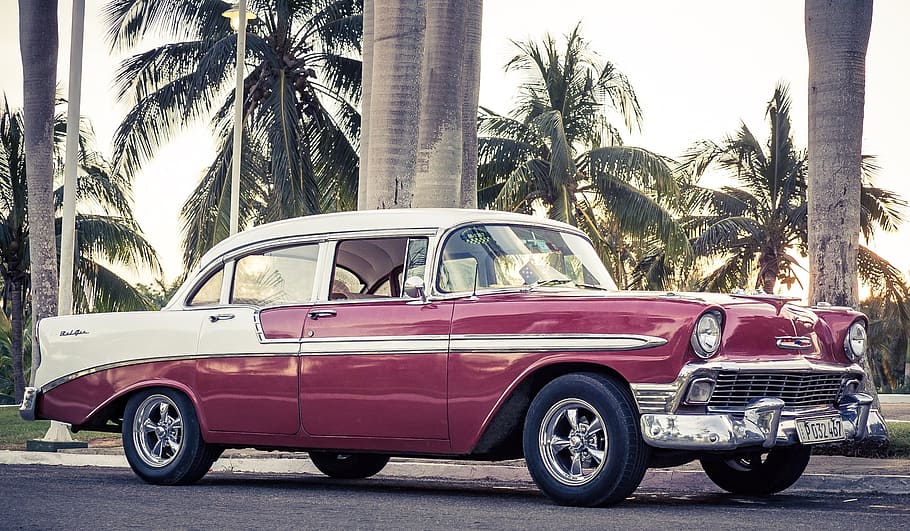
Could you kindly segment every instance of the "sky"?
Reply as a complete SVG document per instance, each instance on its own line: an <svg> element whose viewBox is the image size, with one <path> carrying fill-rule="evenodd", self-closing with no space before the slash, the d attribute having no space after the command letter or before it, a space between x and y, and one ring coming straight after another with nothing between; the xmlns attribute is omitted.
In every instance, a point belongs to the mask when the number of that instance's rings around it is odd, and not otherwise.
<svg viewBox="0 0 910 531"><path fill-rule="evenodd" d="M583 35L602 59L614 63L630 80L645 114L641 132L625 135L626 142L671 157L680 157L693 142L703 139L719 140L736 131L742 121L758 136L765 134L764 110L778 81L789 84L792 101L793 135L798 148L807 146L807 58L802 0L693 0L682 2L671 0L560 0L486 0L484 6L480 104L500 113L509 112L521 75L503 73L503 65L516 54L512 41L538 40L547 32L560 39L580 21ZM903 0L877 0L874 5L871 37L867 57L866 98L863 153L877 156L881 170L875 185L894 190L910 200L910 159L907 155L906 124L910 123L910 61L906 60L910 47L910 2ZM215 145L204 123L176 137L134 180L135 212L141 226L162 259L168 280L184 271L180 250L180 207L212 159ZM87 0L81 114L93 122L100 149L109 156L112 136L128 108L117 101L111 83L122 55L112 55L103 40L104 30L98 13L104 0ZM0 0L0 87L13 107L22 106L22 83L18 36L18 0ZM870 246L905 272L910 272L910 238L907 223L898 234L879 234ZM60 0L58 84L66 95L68 77L71 0Z"/></svg>

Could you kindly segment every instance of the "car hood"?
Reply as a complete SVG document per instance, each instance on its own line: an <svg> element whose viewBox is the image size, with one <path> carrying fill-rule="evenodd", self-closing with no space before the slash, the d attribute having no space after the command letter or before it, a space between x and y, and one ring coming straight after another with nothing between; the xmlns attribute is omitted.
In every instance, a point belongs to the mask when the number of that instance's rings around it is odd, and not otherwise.
<svg viewBox="0 0 910 531"><path fill-rule="evenodd" d="M690 335L696 318L704 312L715 309L724 314L723 337L719 354L711 360L756 361L802 358L817 362L841 364L850 363L844 354L843 343L847 328L855 319L864 319L863 315L847 308L819 309L796 305L795 298L767 295L672 292L565 290L545 288L526 293L526 297L552 300L554 296L559 298L588 299L593 303L610 301L617 306L617 312L629 310L635 312L640 319L649 316L653 319L670 318L676 322L676 329L684 327L686 336Z"/></svg>

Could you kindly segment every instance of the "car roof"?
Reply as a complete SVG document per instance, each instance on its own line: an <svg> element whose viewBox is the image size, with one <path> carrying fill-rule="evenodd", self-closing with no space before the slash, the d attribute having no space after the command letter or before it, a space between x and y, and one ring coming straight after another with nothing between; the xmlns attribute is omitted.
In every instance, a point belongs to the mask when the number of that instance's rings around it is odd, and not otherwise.
<svg viewBox="0 0 910 531"><path fill-rule="evenodd" d="M439 231L467 223L529 223L578 232L576 228L566 224L544 218L502 211L450 208L408 208L402 209L368 210L342 212L299 217L253 227L219 242L202 257L199 264L204 266L218 257L251 244L296 237L389 230L432 230Z"/></svg>

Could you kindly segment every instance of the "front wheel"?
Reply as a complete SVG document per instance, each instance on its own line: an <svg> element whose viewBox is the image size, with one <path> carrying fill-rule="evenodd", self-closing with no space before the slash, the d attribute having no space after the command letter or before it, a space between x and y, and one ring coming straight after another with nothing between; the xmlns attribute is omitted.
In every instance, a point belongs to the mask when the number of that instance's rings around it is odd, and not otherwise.
<svg viewBox="0 0 910 531"><path fill-rule="evenodd" d="M628 392L613 380L597 374L581 373L562 376L548 383L533 400L526 416L523 441L525 457L530 474L542 492L559 504L577 506L603 506L621 502L638 487L647 468L649 452L640 435L636 411Z"/></svg>
<svg viewBox="0 0 910 531"><path fill-rule="evenodd" d="M327 476L340 479L360 479L372 476L381 471L389 461L389 456L376 454L350 454L310 451L309 455L311 460L317 469Z"/></svg>
<svg viewBox="0 0 910 531"><path fill-rule="evenodd" d="M773 449L766 454L757 453L746 456L728 459L702 459L701 464L708 477L719 487L734 494L760 496L773 494L784 490L791 486L799 479L809 463L811 452L810 448L800 446Z"/></svg>
<svg viewBox="0 0 910 531"><path fill-rule="evenodd" d="M199 424L192 402L181 392L167 388L140 391L129 398L125 409L122 436L125 453L131 468L141 479L153 484L169 485L194 483L203 477L220 454L221 448L206 444L202 438Z"/></svg>

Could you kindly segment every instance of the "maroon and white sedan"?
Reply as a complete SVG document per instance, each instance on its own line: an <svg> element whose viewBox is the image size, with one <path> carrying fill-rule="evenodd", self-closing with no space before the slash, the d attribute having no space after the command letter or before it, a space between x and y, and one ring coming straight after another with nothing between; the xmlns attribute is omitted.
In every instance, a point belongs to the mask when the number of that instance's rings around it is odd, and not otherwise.
<svg viewBox="0 0 910 531"><path fill-rule="evenodd" d="M714 483L733 493L762 495L784 490L800 477L810 458L810 445L888 436L869 396L857 391L865 375L858 363L866 347L865 316L845 308L804 308L775 296L619 292L586 236L572 226L527 216L489 211L412 209L328 214L267 224L231 237L214 247L162 311L57 317L40 321L37 377L20 411L26 419L52 419L72 424L74 430L122 431L126 456L135 473L152 484L187 484L201 479L224 448L247 447L307 451L316 467L333 478L364 478L380 472L391 455L494 460L524 457L537 486L557 503L588 506L618 503L635 490L648 467L678 465L697 459Z"/></svg>

